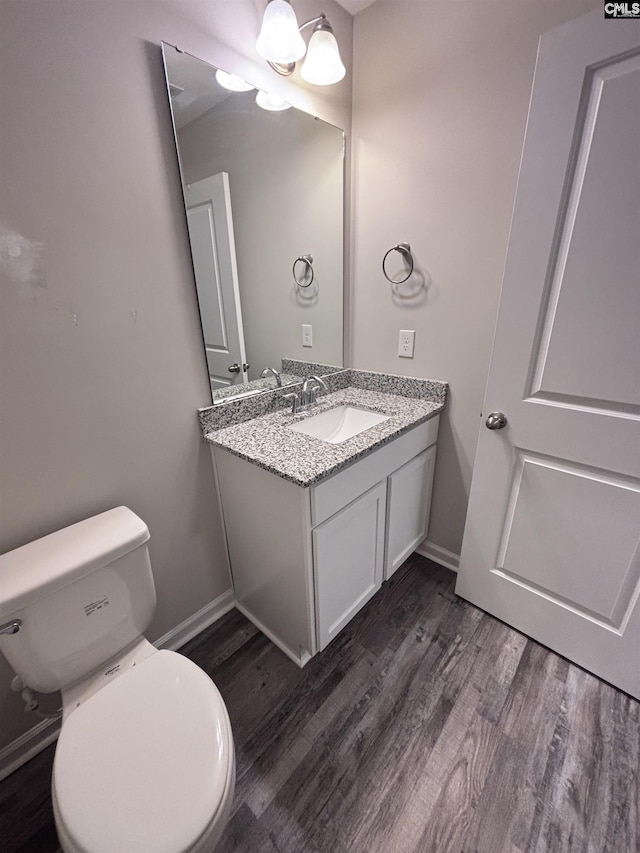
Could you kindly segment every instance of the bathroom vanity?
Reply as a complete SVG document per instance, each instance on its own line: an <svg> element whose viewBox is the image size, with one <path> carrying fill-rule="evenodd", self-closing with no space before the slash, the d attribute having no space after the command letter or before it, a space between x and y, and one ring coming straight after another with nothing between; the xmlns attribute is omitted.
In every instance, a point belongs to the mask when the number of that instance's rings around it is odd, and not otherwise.
<svg viewBox="0 0 640 853"><path fill-rule="evenodd" d="M439 416L446 396L446 384L348 370L336 375L335 385L348 385L323 395L309 412L296 415L286 408L204 433L212 452L237 607L300 667L326 646L375 593L427 535ZM346 407L357 413L385 415L384 420L337 443L298 431L323 420L318 416Z"/></svg>

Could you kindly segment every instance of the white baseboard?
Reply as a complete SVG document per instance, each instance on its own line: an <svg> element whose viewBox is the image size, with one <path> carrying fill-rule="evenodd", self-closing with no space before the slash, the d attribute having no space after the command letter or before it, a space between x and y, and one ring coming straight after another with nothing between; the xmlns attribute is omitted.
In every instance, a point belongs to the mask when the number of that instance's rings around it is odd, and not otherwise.
<svg viewBox="0 0 640 853"><path fill-rule="evenodd" d="M174 651L181 647L232 609L236 605L232 588L222 594L171 630L153 642L157 648L168 649Z"/></svg>
<svg viewBox="0 0 640 853"><path fill-rule="evenodd" d="M460 556L425 539L416 550L417 553L457 573L458 572Z"/></svg>
<svg viewBox="0 0 640 853"><path fill-rule="evenodd" d="M8 776L57 739L60 729L60 719L50 719L40 721L32 728L0 750L0 781ZM232 589L231 588L153 643L158 648L176 650L220 618L236 605Z"/></svg>
<svg viewBox="0 0 640 853"><path fill-rule="evenodd" d="M60 719L47 719L39 722L32 728L0 750L0 782L57 739L60 729Z"/></svg>

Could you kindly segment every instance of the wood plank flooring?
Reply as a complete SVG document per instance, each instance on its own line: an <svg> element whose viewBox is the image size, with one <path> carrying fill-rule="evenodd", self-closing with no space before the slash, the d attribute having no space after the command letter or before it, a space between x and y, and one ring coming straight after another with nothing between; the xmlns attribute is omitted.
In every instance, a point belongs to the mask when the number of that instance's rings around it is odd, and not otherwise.
<svg viewBox="0 0 640 853"><path fill-rule="evenodd" d="M635 853L640 850L639 775L640 704L455 596L451 573L415 554L325 651L300 670L235 610L181 650L214 678L227 704L236 741L237 783L233 815L218 848L221 853L538 853ZM46 853L58 849L49 801L52 747L0 784L0 850Z"/></svg>

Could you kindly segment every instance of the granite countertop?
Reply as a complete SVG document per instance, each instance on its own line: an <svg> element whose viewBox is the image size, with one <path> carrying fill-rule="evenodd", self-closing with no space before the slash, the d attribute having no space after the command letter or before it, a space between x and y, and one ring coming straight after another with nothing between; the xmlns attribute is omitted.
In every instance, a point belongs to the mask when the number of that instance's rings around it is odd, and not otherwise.
<svg viewBox="0 0 640 853"><path fill-rule="evenodd" d="M307 487L336 472L419 424L439 414L444 409L444 395L435 398L411 397L354 387L348 387L318 398L318 403L309 412L293 415L290 409L281 410L204 434L205 440L302 487ZM388 420L338 444L332 444L286 428L343 403L390 415Z"/></svg>
<svg viewBox="0 0 640 853"><path fill-rule="evenodd" d="M216 389L213 393L213 397L214 405L220 402L242 395L246 396L260 393L265 390L280 387L285 387L302 381L302 377L288 373L280 373L281 386L278 386L275 377L270 377L253 380L246 384L234 385L220 389Z"/></svg>

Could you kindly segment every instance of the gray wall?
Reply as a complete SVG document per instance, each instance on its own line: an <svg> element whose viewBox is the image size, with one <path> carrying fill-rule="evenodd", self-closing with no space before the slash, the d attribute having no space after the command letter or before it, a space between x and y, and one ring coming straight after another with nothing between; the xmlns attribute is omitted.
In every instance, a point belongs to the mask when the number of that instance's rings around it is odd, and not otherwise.
<svg viewBox="0 0 640 853"><path fill-rule="evenodd" d="M448 380L451 390L447 411L441 422L429 541L457 556L460 551L481 412L539 35L555 26L603 4L598 0L428 0L380 0L356 16L354 33L353 162L352 344L350 362L355 367ZM411 301L395 296L379 270L382 256L389 247L400 241L410 242L417 264L430 284ZM412 361L396 356L399 329L416 329L415 357Z"/></svg>
<svg viewBox="0 0 640 853"><path fill-rule="evenodd" d="M210 399L159 45L163 39L277 93L349 131L352 18L331 0L322 3L333 23L349 73L345 81L324 91L280 78L256 57L254 46L264 5L262 0L142 0L1 0L0 5L0 165L1 195L0 224L0 553L114 505L127 504L148 523L151 533L150 549L158 593L158 610L148 637L159 637L223 593L229 585L208 450L199 439L195 410ZM0 658L0 750L34 721L23 714L21 701L8 690L10 670ZM296 10L301 22L315 13L313 0L296 0Z"/></svg>

